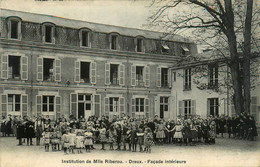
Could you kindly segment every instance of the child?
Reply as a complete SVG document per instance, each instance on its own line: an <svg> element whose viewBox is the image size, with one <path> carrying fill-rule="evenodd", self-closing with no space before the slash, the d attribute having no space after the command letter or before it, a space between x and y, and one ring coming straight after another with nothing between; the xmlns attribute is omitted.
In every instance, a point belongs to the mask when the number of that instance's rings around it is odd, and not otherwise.
<svg viewBox="0 0 260 167"><path fill-rule="evenodd" d="M110 145L110 150L114 150L113 146L115 142L115 139L116 133L114 128L113 125L111 125L109 131L109 137L108 141Z"/></svg>
<svg viewBox="0 0 260 167"><path fill-rule="evenodd" d="M138 152L143 152L142 147L144 138L144 134L142 129L140 128L139 127L137 134L136 132L137 138L137 142L139 145L139 147L140 151Z"/></svg>
<svg viewBox="0 0 260 167"><path fill-rule="evenodd" d="M160 120L158 124L157 123L157 128L156 137L159 143L159 144L163 144L163 141L165 137L164 129L165 127L163 121Z"/></svg>
<svg viewBox="0 0 260 167"><path fill-rule="evenodd" d="M183 126L182 126L180 121L178 121L177 124L173 129L173 132L175 129L174 138L175 139L177 143L176 144L178 144L178 143L181 144L183 136L182 133Z"/></svg>
<svg viewBox="0 0 260 167"><path fill-rule="evenodd" d="M56 142L58 152L59 151L60 151L61 138L62 134L60 130L58 128L56 132L57 137Z"/></svg>
<svg viewBox="0 0 260 167"><path fill-rule="evenodd" d="M68 130L65 130L64 133L61 138L61 142L63 145L63 149L65 154L68 154L67 149L68 151L69 145L69 139Z"/></svg>
<svg viewBox="0 0 260 167"><path fill-rule="evenodd" d="M86 152L90 152L91 146L93 146L93 142L92 138L93 140L93 135L90 128L87 128L87 131L85 133L85 138L84 143L86 151Z"/></svg>
<svg viewBox="0 0 260 167"><path fill-rule="evenodd" d="M69 152L73 154L74 154L75 143L76 135L74 132L76 131L73 129L71 129L71 133L70 131L68 138L69 136Z"/></svg>
<svg viewBox="0 0 260 167"><path fill-rule="evenodd" d="M132 127L131 133L130 142L132 146L132 152L136 152L137 140L137 135L136 128L137 127L133 126Z"/></svg>
<svg viewBox="0 0 260 167"><path fill-rule="evenodd" d="M57 137L55 130L54 132L51 132L51 138L50 136L51 141L52 151L56 151L56 147L57 139L56 141Z"/></svg>
<svg viewBox="0 0 260 167"><path fill-rule="evenodd" d="M101 125L101 129L99 129L99 140L102 145L102 146L101 150L105 150L105 144L107 140L106 133L106 129L102 123Z"/></svg>
<svg viewBox="0 0 260 167"><path fill-rule="evenodd" d="M77 132L75 142L76 147L78 155L80 153L82 153L82 150L81 150L83 147L83 143L84 139L81 133L82 132Z"/></svg>
<svg viewBox="0 0 260 167"><path fill-rule="evenodd" d="M151 147L153 144L153 135L150 128L146 128L144 132L144 144L145 148L144 151L145 149L147 154L148 152L151 153Z"/></svg>
<svg viewBox="0 0 260 167"><path fill-rule="evenodd" d="M49 151L50 137L50 132L49 128L45 130L42 134L44 142L45 148L46 153L48 151Z"/></svg>

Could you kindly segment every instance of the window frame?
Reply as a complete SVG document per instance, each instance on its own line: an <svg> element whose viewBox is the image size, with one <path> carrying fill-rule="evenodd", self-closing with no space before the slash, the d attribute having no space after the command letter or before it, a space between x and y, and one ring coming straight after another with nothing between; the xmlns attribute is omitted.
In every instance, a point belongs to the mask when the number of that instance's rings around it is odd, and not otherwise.
<svg viewBox="0 0 260 167"><path fill-rule="evenodd" d="M44 44L55 44L55 29L56 25L52 23L48 22L44 23L42 25L42 40ZM46 42L46 26L51 27L51 40L50 42Z"/></svg>
<svg viewBox="0 0 260 167"><path fill-rule="evenodd" d="M55 101L56 100L56 96L54 95L42 95L42 104L41 102L42 107L42 111L41 111L43 115L55 115L56 113L56 108L55 110L56 106ZM50 101L49 98L52 97L53 97L53 103L50 103L48 102ZM50 111L49 109L51 104L53 105L53 111ZM47 105L47 111L44 111L44 107L42 106ZM47 97L47 103L44 103L44 97Z"/></svg>
<svg viewBox="0 0 260 167"><path fill-rule="evenodd" d="M7 112L9 113L13 113L10 115L20 115L22 111L22 101L21 97L22 98L21 94L7 94L7 109L8 107ZM10 104L9 100L9 96L12 96L12 104L11 104L13 109L15 110L9 110L9 104L10 106L9 102ZM19 103L16 103L16 97L14 96L19 96ZM16 111L16 104L20 105L19 106L19 111Z"/></svg>
<svg viewBox="0 0 260 167"><path fill-rule="evenodd" d="M187 117L192 115L192 109L191 100L189 99L187 100L183 100L184 105L183 106L183 113L186 118L187 118ZM185 112L187 109L187 113ZM185 105L188 104L187 106Z"/></svg>
<svg viewBox="0 0 260 167"><path fill-rule="evenodd" d="M135 77L136 81L136 86L139 87L144 87L145 85L145 77L144 72L145 66L137 66L139 65L135 66L136 70L136 79ZM142 68L142 78L140 81L137 74L137 68Z"/></svg>
<svg viewBox="0 0 260 167"><path fill-rule="evenodd" d="M80 46L80 47L91 48L91 43L90 38L91 34L91 30L87 28L81 28L79 32ZM85 47L83 44L83 33L87 32L85 33L87 33L87 40L86 38L87 42L87 44Z"/></svg>
<svg viewBox="0 0 260 167"><path fill-rule="evenodd" d="M184 91L188 91L191 90L191 76L192 78L191 68L187 68L183 70L183 74L184 72L183 76L184 80L183 78L183 89Z"/></svg>
<svg viewBox="0 0 260 167"><path fill-rule="evenodd" d="M138 113L145 113L145 98L135 98L135 112ZM143 105L141 105L141 101L143 101ZM143 109L143 111L141 111L141 106Z"/></svg>
<svg viewBox="0 0 260 167"><path fill-rule="evenodd" d="M22 38L21 27L22 19L18 17L9 17L7 18L8 30L8 39L15 40L21 40ZM17 34L17 38L13 38L11 37L12 35L12 21L18 22L17 27L17 32L16 32Z"/></svg>
<svg viewBox="0 0 260 167"><path fill-rule="evenodd" d="M219 80L218 81L219 76L218 78L219 70L218 71L219 67L217 63L212 64L208 65L208 89L213 89L218 87L218 82Z"/></svg>

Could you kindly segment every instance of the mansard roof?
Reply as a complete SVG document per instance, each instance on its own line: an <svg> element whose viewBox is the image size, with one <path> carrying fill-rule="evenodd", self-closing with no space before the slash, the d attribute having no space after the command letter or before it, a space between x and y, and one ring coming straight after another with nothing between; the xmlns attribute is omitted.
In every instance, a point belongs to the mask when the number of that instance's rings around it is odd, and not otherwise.
<svg viewBox="0 0 260 167"><path fill-rule="evenodd" d="M165 40L178 42L189 43L193 43L192 41L179 35L166 35L166 33L145 30L133 28L123 27L111 25L103 24L96 23L78 20L76 20L49 15L43 14L32 13L20 11L6 9L0 8L0 14L2 18L4 18L12 16L16 16L20 17L23 21L39 23L49 22L53 23L57 26L61 26L73 28L78 29L86 27L92 30L93 31L107 33L116 32L122 35L135 37L138 36L142 36L146 38L152 39Z"/></svg>

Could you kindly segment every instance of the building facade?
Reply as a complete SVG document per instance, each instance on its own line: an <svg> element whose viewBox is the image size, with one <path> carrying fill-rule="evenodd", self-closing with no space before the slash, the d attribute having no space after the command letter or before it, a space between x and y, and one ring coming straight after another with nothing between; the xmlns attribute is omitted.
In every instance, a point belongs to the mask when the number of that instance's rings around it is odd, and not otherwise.
<svg viewBox="0 0 260 167"><path fill-rule="evenodd" d="M197 53L196 45L180 36L164 37L165 34L157 32L99 24L44 15L1 9L0 42L0 61L1 77L0 81L1 107L0 112L3 117L9 114L20 116L28 115L33 116L39 115L48 116L52 119L58 118L62 115L88 118L91 114L100 117L105 114L111 119L115 116L129 115L137 118L152 117L156 114L165 119L175 118L174 104L175 104L171 89L172 85L172 72L170 68L175 64L179 56Z"/></svg>

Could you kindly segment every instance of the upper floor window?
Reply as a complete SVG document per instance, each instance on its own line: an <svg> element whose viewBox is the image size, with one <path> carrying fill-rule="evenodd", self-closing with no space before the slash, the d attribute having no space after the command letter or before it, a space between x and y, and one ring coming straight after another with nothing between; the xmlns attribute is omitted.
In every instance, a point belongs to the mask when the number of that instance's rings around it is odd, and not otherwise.
<svg viewBox="0 0 260 167"><path fill-rule="evenodd" d="M113 86L118 85L123 86L125 83L125 68L124 64L116 64L106 63L105 66L105 85L115 85Z"/></svg>
<svg viewBox="0 0 260 167"><path fill-rule="evenodd" d="M26 56L8 55L2 55L1 58L2 62L1 63L1 72L2 70L1 77L3 79L7 79L24 80L28 80L28 57Z"/></svg>
<svg viewBox="0 0 260 167"><path fill-rule="evenodd" d="M77 61L75 62L74 77L74 81L77 83L83 83L92 84L96 84L96 62L90 62L82 60L83 61Z"/></svg>
<svg viewBox="0 0 260 167"><path fill-rule="evenodd" d="M218 86L218 65L216 64L212 65L210 65L208 66L209 70L208 79L209 79L208 88L213 88Z"/></svg>
<svg viewBox="0 0 260 167"><path fill-rule="evenodd" d="M9 18L8 23L8 38L15 39L16 39L20 40L21 38L21 20L17 18Z"/></svg>
<svg viewBox="0 0 260 167"><path fill-rule="evenodd" d="M161 87L167 87L168 85L168 68L161 68Z"/></svg>
<svg viewBox="0 0 260 167"><path fill-rule="evenodd" d="M187 68L189 69L185 69L184 72L184 90L191 90L191 68Z"/></svg>
<svg viewBox="0 0 260 167"><path fill-rule="evenodd" d="M111 49L113 50L117 50L117 48L118 36L116 35L112 35L111 38Z"/></svg>
<svg viewBox="0 0 260 167"><path fill-rule="evenodd" d="M144 76L143 73L144 75L143 69L144 71L144 67L142 66L136 66L136 86L144 86Z"/></svg>
<svg viewBox="0 0 260 167"><path fill-rule="evenodd" d="M137 41L136 46L136 51L139 52L144 52L143 39L141 38L137 38L137 39L136 43Z"/></svg>
<svg viewBox="0 0 260 167"><path fill-rule="evenodd" d="M90 47L90 39L89 41L90 35L90 30L86 29L81 29L79 34L80 36L80 46L86 47Z"/></svg>
<svg viewBox="0 0 260 167"><path fill-rule="evenodd" d="M43 42L48 43L55 43L55 38L54 33L55 35L54 31L55 33L55 26L53 24L49 23L45 23L44 22L42 31L43 37Z"/></svg>
<svg viewBox="0 0 260 167"><path fill-rule="evenodd" d="M132 65L131 68L131 85L134 86L139 86L144 87L142 86L149 87L150 87L150 67L148 66L141 66L143 65L138 66Z"/></svg>
<svg viewBox="0 0 260 167"><path fill-rule="evenodd" d="M163 44L162 45L162 54L168 54L170 49L168 46L169 45Z"/></svg>
<svg viewBox="0 0 260 167"><path fill-rule="evenodd" d="M43 61L43 80L46 81L54 81L55 77L54 79L54 59L44 58Z"/></svg>

